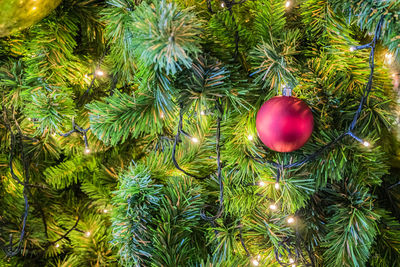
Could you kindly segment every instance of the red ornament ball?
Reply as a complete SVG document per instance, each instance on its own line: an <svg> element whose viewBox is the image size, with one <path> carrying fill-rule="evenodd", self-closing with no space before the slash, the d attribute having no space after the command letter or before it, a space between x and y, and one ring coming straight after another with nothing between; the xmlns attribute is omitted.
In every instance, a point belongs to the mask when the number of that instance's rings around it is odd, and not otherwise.
<svg viewBox="0 0 400 267"><path fill-rule="evenodd" d="M279 152L290 152L300 148L305 144L312 134L314 123L312 112L305 102L297 98L289 96L277 96L270 99L262 105L257 114L256 121L256 126L259 137L266 146L272 150Z"/></svg>

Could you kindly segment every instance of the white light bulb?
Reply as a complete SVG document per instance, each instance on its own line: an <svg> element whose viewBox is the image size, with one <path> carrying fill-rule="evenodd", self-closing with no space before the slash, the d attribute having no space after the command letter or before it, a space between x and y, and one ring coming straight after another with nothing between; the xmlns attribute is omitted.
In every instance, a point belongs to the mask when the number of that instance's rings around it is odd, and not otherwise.
<svg viewBox="0 0 400 267"><path fill-rule="evenodd" d="M58 243L54 246L57 248L60 246Z"/></svg>
<svg viewBox="0 0 400 267"><path fill-rule="evenodd" d="M289 258L289 262L292 263L294 263L294 259L293 258Z"/></svg>
<svg viewBox="0 0 400 267"><path fill-rule="evenodd" d="M265 182L261 181L259 182L259 186L265 186Z"/></svg>
<svg viewBox="0 0 400 267"><path fill-rule="evenodd" d="M201 115L205 115L205 112L203 111L200 112Z"/></svg>
<svg viewBox="0 0 400 267"><path fill-rule="evenodd" d="M105 75L103 74L105 73L101 70L96 70L96 75L101 76Z"/></svg>
<svg viewBox="0 0 400 267"><path fill-rule="evenodd" d="M278 190L280 187L280 186L278 182L276 182L274 186L276 187L274 188Z"/></svg>
<svg viewBox="0 0 400 267"><path fill-rule="evenodd" d="M274 204L272 204L268 207L272 210L277 210L277 206Z"/></svg>
<svg viewBox="0 0 400 267"><path fill-rule="evenodd" d="M84 152L85 154L89 154L91 152L89 148L87 148L89 147L85 148Z"/></svg>
<svg viewBox="0 0 400 267"><path fill-rule="evenodd" d="M160 114L160 118L164 119L162 118L164 118L164 113L162 111Z"/></svg>
<svg viewBox="0 0 400 267"><path fill-rule="evenodd" d="M290 1L286 1L285 7L287 8L290 7L291 3Z"/></svg>
<svg viewBox="0 0 400 267"><path fill-rule="evenodd" d="M89 78L88 74L85 74L84 76L85 78Z"/></svg>
<svg viewBox="0 0 400 267"><path fill-rule="evenodd" d="M88 230L85 234L86 237L89 237L91 234L90 230L89 232Z"/></svg>
<svg viewBox="0 0 400 267"><path fill-rule="evenodd" d="M32 118L28 118L29 121L32 121Z"/></svg>
<svg viewBox="0 0 400 267"><path fill-rule="evenodd" d="M198 143L199 141L199 139L195 137L191 137L193 138L191 139L193 143Z"/></svg>
<svg viewBox="0 0 400 267"><path fill-rule="evenodd" d="M222 5L220 6L224 8L225 7L225 3L223 1L221 4Z"/></svg>
<svg viewBox="0 0 400 267"><path fill-rule="evenodd" d="M350 49L351 53L352 52L356 50L356 47L355 46L351 46Z"/></svg>
<svg viewBox="0 0 400 267"><path fill-rule="evenodd" d="M292 264L292 267L296 267L296 265L294 264Z"/></svg>
<svg viewBox="0 0 400 267"><path fill-rule="evenodd" d="M289 217L287 221L289 224L294 223L294 221L295 221L293 217Z"/></svg>
<svg viewBox="0 0 400 267"><path fill-rule="evenodd" d="M390 53L386 53L385 56L386 59L388 64L390 64L388 65L392 64L393 60L393 55Z"/></svg>
<svg viewBox="0 0 400 267"><path fill-rule="evenodd" d="M33 7L32 10L36 10L37 8L38 7Z"/></svg>
<svg viewBox="0 0 400 267"><path fill-rule="evenodd" d="M252 135L248 135L248 140L252 141L253 140L253 136Z"/></svg>
<svg viewBox="0 0 400 267"><path fill-rule="evenodd" d="M364 141L363 144L365 147L369 147L370 145L370 143L366 141Z"/></svg>
<svg viewBox="0 0 400 267"><path fill-rule="evenodd" d="M104 209L103 212L106 213L109 211L106 209Z"/></svg>
<svg viewBox="0 0 400 267"><path fill-rule="evenodd" d="M254 266L258 266L259 264L258 260L254 259L252 262L252 263Z"/></svg>

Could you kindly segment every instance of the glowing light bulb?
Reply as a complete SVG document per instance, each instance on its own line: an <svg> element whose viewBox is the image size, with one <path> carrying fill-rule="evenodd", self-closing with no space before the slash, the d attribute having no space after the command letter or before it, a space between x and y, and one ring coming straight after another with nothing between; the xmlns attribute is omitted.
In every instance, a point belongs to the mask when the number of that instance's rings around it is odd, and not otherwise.
<svg viewBox="0 0 400 267"><path fill-rule="evenodd" d="M223 1L221 4L222 9L223 8L225 7L225 3Z"/></svg>
<svg viewBox="0 0 400 267"><path fill-rule="evenodd" d="M105 75L104 74L104 72L100 70L96 70L96 75L101 76Z"/></svg>
<svg viewBox="0 0 400 267"><path fill-rule="evenodd" d="M54 246L57 248L60 246L58 243Z"/></svg>
<svg viewBox="0 0 400 267"><path fill-rule="evenodd" d="M108 213L108 210L106 209L103 210L104 213Z"/></svg>
<svg viewBox="0 0 400 267"><path fill-rule="evenodd" d="M289 217L287 221L289 224L295 223L293 222L295 221L293 217Z"/></svg>
<svg viewBox="0 0 400 267"><path fill-rule="evenodd" d="M160 118L164 119L164 113L162 111L160 114Z"/></svg>
<svg viewBox="0 0 400 267"><path fill-rule="evenodd" d="M37 9L37 7L35 5L32 9L33 11Z"/></svg>
<svg viewBox="0 0 400 267"><path fill-rule="evenodd" d="M201 115L205 115L205 112L203 111L200 112Z"/></svg>
<svg viewBox="0 0 400 267"><path fill-rule="evenodd" d="M356 47L355 46L351 46L349 50L352 52L356 50Z"/></svg>
<svg viewBox="0 0 400 267"><path fill-rule="evenodd" d="M89 148L87 148L89 147L85 148L84 152L85 154L89 154L91 152Z"/></svg>
<svg viewBox="0 0 400 267"><path fill-rule="evenodd" d="M253 136L252 135L248 135L248 140L252 141L253 140Z"/></svg>
<svg viewBox="0 0 400 267"><path fill-rule="evenodd" d="M275 210L277 210L277 206L275 204L271 204L269 207L270 209L274 211Z"/></svg>
<svg viewBox="0 0 400 267"><path fill-rule="evenodd" d="M289 262L292 263L294 263L294 259L293 258L289 258Z"/></svg>
<svg viewBox="0 0 400 267"><path fill-rule="evenodd" d="M390 53L386 53L385 56L386 59L388 64L392 64L393 60L393 55Z"/></svg>
<svg viewBox="0 0 400 267"><path fill-rule="evenodd" d="M89 77L86 73L84 76L85 78L89 78Z"/></svg>
<svg viewBox="0 0 400 267"><path fill-rule="evenodd" d="M32 121L32 118L28 118L28 121Z"/></svg>
<svg viewBox="0 0 400 267"><path fill-rule="evenodd" d="M193 143L198 143L199 141L199 139L195 137L192 137L191 139Z"/></svg>
<svg viewBox="0 0 400 267"><path fill-rule="evenodd" d="M285 6L287 8L289 8L291 4L291 2L290 1L286 1Z"/></svg>
<svg viewBox="0 0 400 267"><path fill-rule="evenodd" d="M294 264L292 264L292 267L296 267L296 265Z"/></svg>
<svg viewBox="0 0 400 267"><path fill-rule="evenodd" d="M258 266L259 264L258 260L254 259L252 262L252 263L254 266Z"/></svg>
<svg viewBox="0 0 400 267"><path fill-rule="evenodd" d="M85 234L86 237L89 237L91 234L90 230L89 232L88 230Z"/></svg>
<svg viewBox="0 0 400 267"><path fill-rule="evenodd" d="M259 186L265 186L265 182L261 181L259 182Z"/></svg>
<svg viewBox="0 0 400 267"><path fill-rule="evenodd" d="M363 144L365 147L369 147L370 145L370 143L366 141L364 141Z"/></svg>
<svg viewBox="0 0 400 267"><path fill-rule="evenodd" d="M277 191L280 187L280 185L277 181L274 186L276 190L277 188Z"/></svg>

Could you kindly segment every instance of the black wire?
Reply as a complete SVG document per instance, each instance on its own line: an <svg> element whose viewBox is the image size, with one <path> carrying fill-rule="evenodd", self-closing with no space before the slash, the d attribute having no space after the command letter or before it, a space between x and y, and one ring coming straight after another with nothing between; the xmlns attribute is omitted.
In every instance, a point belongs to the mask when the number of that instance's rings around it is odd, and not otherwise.
<svg viewBox="0 0 400 267"><path fill-rule="evenodd" d="M28 194L29 192L29 162L25 154L22 139L22 132L18 133L19 144L21 144L21 156L23 163L24 172L25 180L22 182L14 172L13 166L14 152L17 146L16 142L17 136L14 134L7 116L7 110L3 105L3 116L6 127L10 133L11 138L10 151L9 166L11 175L14 180L19 184L23 186L24 208L24 212L22 216L23 220L22 224L22 228L18 242L13 244L12 235L11 233L10 236L9 245L2 247L2 251L3 250L7 257L11 257L15 256L20 252L22 244L22 240L24 239L27 219L29 212ZM20 131L19 127L16 128Z"/></svg>
<svg viewBox="0 0 400 267"><path fill-rule="evenodd" d="M49 246L58 242L61 240L66 238L71 231L75 229L78 224L80 219L80 215L78 213L78 217L74 225L63 235L61 237L54 241L49 242L47 246Z"/></svg>
<svg viewBox="0 0 400 267"><path fill-rule="evenodd" d="M277 162L267 161L262 162L263 158L256 158L251 156L254 160L262 164L268 164L276 168L288 169L295 167L299 167L318 158L319 156L329 148L340 142L345 136L349 135L355 138L355 137L352 133L358 121L360 115L362 111L363 106L367 99L372 88L372 84L374 72L374 59L375 47L376 43L379 38L383 21L385 15L382 15L378 24L376 28L376 33L371 43L365 45L359 46L355 48L357 50L367 48L371 48L369 59L370 73L368 81L366 85L357 110L355 114L347 132L343 133L327 144L323 146L313 153L296 162L288 164L281 164Z"/></svg>
<svg viewBox="0 0 400 267"><path fill-rule="evenodd" d="M205 209L202 209L200 213L201 218L208 221L214 221L222 216L224 209L224 191L222 173L222 166L220 156L220 148L221 122L223 114L223 109L219 99L218 99L216 103L216 109L218 113L217 118L216 144L217 162L218 169L217 174L219 185L219 191L220 189L219 198L219 207L217 212L216 215L209 217L211 216L206 216L205 211Z"/></svg>
<svg viewBox="0 0 400 267"><path fill-rule="evenodd" d="M372 89L372 84L374 72L374 60L376 43L380 36L385 15L382 15L376 27L375 35L371 43L355 47L355 50L365 49L366 48L371 48L369 59L370 74L357 110L347 131L343 133L327 144L328 145L323 146L313 153L296 162L289 164L281 164L277 162L265 161L261 161L262 159L251 156L255 161L264 164L269 164L277 169L277 174L276 181L279 182L281 171L285 169L302 166L304 164L314 160L329 148L342 140L347 135L351 136L358 141L362 141L352 133L359 119L364 104L368 98L369 94ZM306 261L299 243L299 238L303 243L304 241L296 230L296 246L295 248L296 256L295 264L300 256L306 266L315 266L315 261L314 256L310 249L306 247L306 249L310 259L310 264ZM284 263L280 261L279 252L277 248L274 248L275 257L277 262L282 266L291 266L292 263ZM289 241L287 240L279 243L278 247L283 247L291 256L291 249L284 243ZM241 239L242 247L244 243Z"/></svg>
<svg viewBox="0 0 400 267"><path fill-rule="evenodd" d="M251 257L251 255L246 246L243 238L242 231L242 226L240 221L238 221L239 231L239 235L240 241L246 253L247 257Z"/></svg>
<svg viewBox="0 0 400 267"><path fill-rule="evenodd" d="M176 153L177 145L180 140L180 136L182 132L183 133L186 135L190 137L188 134L183 131L183 109L181 106L179 117L179 121L178 126L177 133L175 137L174 142L172 153L172 159L173 163L176 168L177 169L186 175L196 179L202 180L207 178L211 176L209 175L203 176L201 177L187 172L181 168L176 159Z"/></svg>

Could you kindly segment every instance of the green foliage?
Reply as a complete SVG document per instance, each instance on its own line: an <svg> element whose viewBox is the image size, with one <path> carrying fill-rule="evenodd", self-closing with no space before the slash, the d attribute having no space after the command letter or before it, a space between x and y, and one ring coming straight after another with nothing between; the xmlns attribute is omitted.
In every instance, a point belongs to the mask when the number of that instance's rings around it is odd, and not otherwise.
<svg viewBox="0 0 400 267"><path fill-rule="evenodd" d="M79 180L83 179L87 175L87 171L93 172L97 166L95 158L90 159L78 156L70 160L65 161L61 163L56 166L47 168L44 172L45 177L48 184L57 189L63 189L70 186L74 183L78 183Z"/></svg>
<svg viewBox="0 0 400 267"><path fill-rule="evenodd" d="M328 212L332 214L327 224L328 232L324 246L328 249L323 253L326 260L326 266L364 266L370 255L370 248L377 233L377 221L380 216L371 209L373 199L366 189L353 184L345 184L343 188L333 188L334 199L338 199L337 204L333 204L328 208Z"/></svg>
<svg viewBox="0 0 400 267"><path fill-rule="evenodd" d="M23 62L19 60L17 61L10 60L10 61L3 63L0 68L0 85L1 91L4 96L3 105L10 107L20 108L23 107L25 101L29 98L29 94L37 83L35 78L31 79L26 77L24 70Z"/></svg>
<svg viewBox="0 0 400 267"><path fill-rule="evenodd" d="M116 191L112 201L114 206L112 218L113 228L113 243L118 247L121 260L125 266L135 266L143 264L150 260L152 253L155 248L151 242L151 234L150 230L156 227L152 222L152 211L156 209L160 201L161 186L153 184L151 174L144 165L136 165L131 164L127 170L123 171L120 175L120 186L118 191Z"/></svg>
<svg viewBox="0 0 400 267"><path fill-rule="evenodd" d="M252 75L255 75L255 82L261 84L262 88L266 88L270 89L275 88L282 88L286 85L292 88L296 85L296 80L294 76L295 69L295 60L294 55L298 54L297 47L297 40L299 37L299 31L286 31L283 35L282 39L277 39L271 35L270 35L269 39L263 40L261 44L257 45L250 53L250 59L252 60L254 72Z"/></svg>
<svg viewBox="0 0 400 267"><path fill-rule="evenodd" d="M36 90L32 95L32 99L28 104L30 107L30 109L26 110L26 116L32 118L37 121L38 127L38 132L42 134L46 132L60 132L61 127L68 122L75 115L74 108L74 103L72 99L64 92L58 92L55 90L50 92L46 92L42 90Z"/></svg>
<svg viewBox="0 0 400 267"><path fill-rule="evenodd" d="M391 134L395 119L392 86L389 73L395 65L387 66L383 56L388 50L398 54L399 30L398 26L399 4L394 1L294 1L286 8L284 0L249 0L231 7L225 2L211 0L211 13L207 1L183 0L64 0L56 10L34 26L15 35L0 38L0 93L2 100L2 114L0 118L0 246L5 245L11 235L15 243L21 231L24 203L22 187L11 176L9 168L11 136L10 127L15 135L12 159L15 174L21 179L25 178L24 167L29 167L29 215L21 253L6 263L0 249L0 265L29 266L247 266L257 259L260 266L279 266L274 253L277 249L284 263L291 255L280 245L284 240L293 251L296 241L306 260L313 254L317 266L399 266L399 202L397 169L390 166L394 147ZM293 95L307 102L314 115L314 131L308 143L299 150L289 153L278 153L266 148L257 137L256 113L263 103L280 92L283 86L291 86ZM333 140L349 127L369 76L368 49L349 52L349 46L368 43L382 14L385 14L382 36L376 48L372 91L364 106L354 133L371 144L368 148L348 136L305 165L281 171L279 190L275 188L277 169L259 162L254 157L287 165L302 160ZM216 160L217 102L222 104L221 136L220 141L224 211L213 224L200 218L202 208L208 216L216 214L220 202ZM171 158L180 110L183 112L183 129L175 149L176 159L182 169L203 179L193 179L177 170ZM53 132L69 132L72 117L79 127L86 128L90 153L84 153L85 143L80 134L74 132L66 138ZM296 223L287 222L292 216ZM95 74L101 68L103 75Z"/></svg>
<svg viewBox="0 0 400 267"><path fill-rule="evenodd" d="M199 37L202 21L189 9L180 10L174 2L170 3L164 0L148 4L145 2L141 3L135 10L133 14L131 43L135 50L136 57L142 61L147 67L154 66L154 70L163 71L167 74L173 74L185 67L190 67L192 61L191 56L199 52Z"/></svg>
<svg viewBox="0 0 400 267"><path fill-rule="evenodd" d="M133 137L137 137L145 133L160 133L162 126L162 120L159 119L160 115L154 108L154 98L147 96L140 96L136 98L124 93L120 93L117 91L112 96L105 98L105 102L101 101L97 101L87 105L87 108L91 111L90 115L91 129L96 136L107 144L115 145L120 142L124 142L131 133Z"/></svg>
<svg viewBox="0 0 400 267"><path fill-rule="evenodd" d="M201 198L201 188L190 178L172 177L165 186L163 191L164 195L161 199L158 213L153 221L157 227L152 234L152 243L154 247L154 252L152 260L152 264L156 266L186 266L194 263L201 259L205 254L204 249L200 244L205 241L202 234L201 219L198 215L204 204Z"/></svg>

